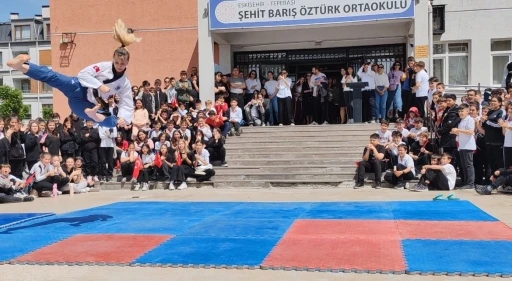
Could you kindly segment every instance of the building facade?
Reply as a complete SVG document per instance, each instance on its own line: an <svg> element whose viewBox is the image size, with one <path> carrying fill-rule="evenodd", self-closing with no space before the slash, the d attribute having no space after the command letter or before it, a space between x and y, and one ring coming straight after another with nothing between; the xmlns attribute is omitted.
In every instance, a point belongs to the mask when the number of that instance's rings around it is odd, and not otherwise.
<svg viewBox="0 0 512 281"><path fill-rule="evenodd" d="M387 67L397 60L404 63L409 55L426 62L428 70L453 88L465 88L469 85L496 86L500 84L504 65L512 51L512 30L502 23L512 8L512 1L502 0L485 1L421 0L353 0L341 2L332 0L182 0L172 1L150 0L145 1L131 0L102 1L98 0L79 1L52 0L52 31L51 40L53 68L67 75L74 75L83 68L96 62L110 60L117 43L112 38L111 29L116 19L121 18L143 41L129 47L132 57L128 69L128 75L133 85L140 85L143 80L152 81L166 77L178 77L180 72L198 66L201 100L213 99L213 79L215 70L228 74L235 65L245 72L255 68L261 76L268 70L277 71L286 67L292 78L305 74L314 65L319 65L327 75L337 76L341 67L358 66L367 61L382 63ZM54 101L58 111L64 114L69 113L66 99L55 90ZM432 12L433 22L429 24L430 8Z"/></svg>
<svg viewBox="0 0 512 281"><path fill-rule="evenodd" d="M49 6L42 6L42 13L31 18L19 18L19 13L11 13L9 22L4 23L0 23L0 85L7 85L13 87L22 91L24 104L28 105L30 109L28 119L37 118L42 116L42 111L44 107L53 107L53 92L51 87L43 83L30 79L18 71L14 71L6 66L6 61L20 54L30 54L32 62L50 67L52 66L52 62L50 38L50 11Z"/></svg>

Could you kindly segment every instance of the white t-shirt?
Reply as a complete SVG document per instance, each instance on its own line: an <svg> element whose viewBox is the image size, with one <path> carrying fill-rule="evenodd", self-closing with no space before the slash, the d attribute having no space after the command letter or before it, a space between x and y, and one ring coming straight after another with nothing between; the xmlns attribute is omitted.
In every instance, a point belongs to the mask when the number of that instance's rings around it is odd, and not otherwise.
<svg viewBox="0 0 512 281"><path fill-rule="evenodd" d="M507 122L509 127L510 128L506 129L505 134L504 147L512 147L512 120L507 120Z"/></svg>
<svg viewBox="0 0 512 281"><path fill-rule="evenodd" d="M472 150L470 151L476 150L476 141L474 135L475 134L471 135L463 133L459 133L457 136L457 141L458 139L459 145L458 150ZM475 122L473 118L468 115L468 116L461 120L458 126L458 129L463 130L470 130L474 132L475 128Z"/></svg>
<svg viewBox="0 0 512 281"><path fill-rule="evenodd" d="M277 85L277 81L275 80L269 80L265 83L264 87L266 90L269 96L269 97L273 95L276 90Z"/></svg>
<svg viewBox="0 0 512 281"><path fill-rule="evenodd" d="M385 131L387 132L382 132L381 130L377 130L377 132L376 132L379 136L379 144L384 145L392 141L392 132L388 130Z"/></svg>
<svg viewBox="0 0 512 281"><path fill-rule="evenodd" d="M358 82L358 78L357 76L353 77L352 78L351 82L347 82L347 78L346 80L347 75L345 75L342 79L341 83L353 83ZM353 89L349 87L346 87L342 90L347 91L353 91Z"/></svg>
<svg viewBox="0 0 512 281"><path fill-rule="evenodd" d="M375 76L375 86L377 87L381 86L385 87L389 87L389 79L388 75L384 73L380 74L376 73Z"/></svg>
<svg viewBox="0 0 512 281"><path fill-rule="evenodd" d="M278 82L278 87L279 89L277 95L278 98L282 98L291 97L291 90L290 88L292 84L292 82L290 78L285 78L285 79L288 84L287 86L284 81L280 80Z"/></svg>
<svg viewBox="0 0 512 281"><path fill-rule="evenodd" d="M251 94L256 90L260 91L261 87L261 84L259 79L248 79L244 82L246 83L247 93L250 94ZM257 86L253 89L252 88L253 86Z"/></svg>
<svg viewBox="0 0 512 281"><path fill-rule="evenodd" d="M449 189L452 190L454 189L456 180L456 172L454 167L450 164L447 164L443 166L442 173L447 177L448 181Z"/></svg>
<svg viewBox="0 0 512 281"><path fill-rule="evenodd" d="M402 159L399 155L398 158L398 164L401 164L407 167L411 168L411 172L415 175L415 170L414 161L410 155L406 154L405 155Z"/></svg>
<svg viewBox="0 0 512 281"><path fill-rule="evenodd" d="M429 77L425 70L422 70L417 73L416 74L415 78L416 80L416 84L418 84L419 82L420 86L419 89L416 90L416 97L428 97L429 84L428 79L429 81ZM416 85L411 85L414 86Z"/></svg>
<svg viewBox="0 0 512 281"><path fill-rule="evenodd" d="M418 141L419 139L418 134L422 132L428 132L428 129L425 127L419 128L421 129L416 129L414 126L410 131L408 135L411 133L416 134L416 136L415 140Z"/></svg>
<svg viewBox="0 0 512 281"><path fill-rule="evenodd" d="M402 135L402 138L407 138L410 133L408 129L404 128L403 127L402 131L399 131ZM395 129L395 131L398 131L398 130Z"/></svg>

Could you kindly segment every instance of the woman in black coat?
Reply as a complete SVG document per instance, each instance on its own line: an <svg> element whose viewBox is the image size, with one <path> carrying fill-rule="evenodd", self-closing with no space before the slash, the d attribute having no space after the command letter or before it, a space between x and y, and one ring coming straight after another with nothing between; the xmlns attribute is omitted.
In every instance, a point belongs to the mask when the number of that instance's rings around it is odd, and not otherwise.
<svg viewBox="0 0 512 281"><path fill-rule="evenodd" d="M6 139L9 141L10 145L8 153L9 161L11 168L11 174L19 179L23 179L23 174L25 163L25 153L22 145L25 144L25 136L26 126L21 124L19 118L16 116L14 116L9 119L9 128L6 133Z"/></svg>
<svg viewBox="0 0 512 281"><path fill-rule="evenodd" d="M60 145L61 155L62 159L66 159L70 157L74 158L76 156L75 153L77 146L76 135L70 119L68 116L64 121L62 127L62 129L59 134L60 134Z"/></svg>
<svg viewBox="0 0 512 281"><path fill-rule="evenodd" d="M41 138L39 134L39 125L37 121L31 121L29 124L29 131L25 137L25 143L26 161L29 172L35 164L39 161L42 152L40 142Z"/></svg>

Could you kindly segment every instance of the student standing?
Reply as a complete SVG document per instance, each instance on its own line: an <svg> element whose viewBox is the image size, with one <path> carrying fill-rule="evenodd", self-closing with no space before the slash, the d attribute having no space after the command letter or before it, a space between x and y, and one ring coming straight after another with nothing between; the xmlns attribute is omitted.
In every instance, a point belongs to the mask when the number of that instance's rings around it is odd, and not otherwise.
<svg viewBox="0 0 512 281"><path fill-rule="evenodd" d="M425 65L424 61L420 61L415 64L416 78L416 84L412 88L415 93L415 103L417 108L419 109L420 117L425 118L426 114L425 108L426 106L426 101L428 100L429 82L429 77L425 70L424 71Z"/></svg>
<svg viewBox="0 0 512 281"><path fill-rule="evenodd" d="M459 116L461 120L457 128L452 129L451 133L457 135L457 139L459 144L458 148L459 158L459 165L461 173L463 185L460 189L473 189L475 184L475 173L473 163L473 153L476 149L476 141L474 137L475 123L474 119L469 114L469 106L466 104L461 104L458 108Z"/></svg>
<svg viewBox="0 0 512 281"><path fill-rule="evenodd" d="M291 79L287 77L287 72L284 68L280 74L278 80L278 91L277 95L279 118L279 126L288 125L294 125L294 116L292 108L292 102L291 87L292 83Z"/></svg>

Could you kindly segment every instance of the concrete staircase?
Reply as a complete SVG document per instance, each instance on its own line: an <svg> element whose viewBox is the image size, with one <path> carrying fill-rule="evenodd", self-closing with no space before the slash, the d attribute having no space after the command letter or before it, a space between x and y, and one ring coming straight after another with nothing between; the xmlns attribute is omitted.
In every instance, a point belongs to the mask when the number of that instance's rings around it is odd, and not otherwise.
<svg viewBox="0 0 512 281"><path fill-rule="evenodd" d="M216 176L212 179L215 188L264 188L275 187L288 188L313 187L320 188L352 185L355 168L355 161L360 161L363 148L369 141L369 135L379 128L379 124L351 124L349 125L308 126L262 127L244 127L244 133L239 137L232 137L228 139L226 144L228 168L216 168Z"/></svg>
<svg viewBox="0 0 512 281"><path fill-rule="evenodd" d="M353 187L356 162L361 159L363 148L369 141L369 136L380 128L378 124L349 124L347 125L308 126L262 127L243 127L243 134L238 137L229 137L226 144L228 167L215 167L216 174L210 182L198 183L189 183L188 187L243 188L320 188ZM132 188L132 184L126 183L123 187L118 181L109 183L101 183L101 189L108 189ZM162 189L167 188L168 183L158 183L151 184L150 188Z"/></svg>

